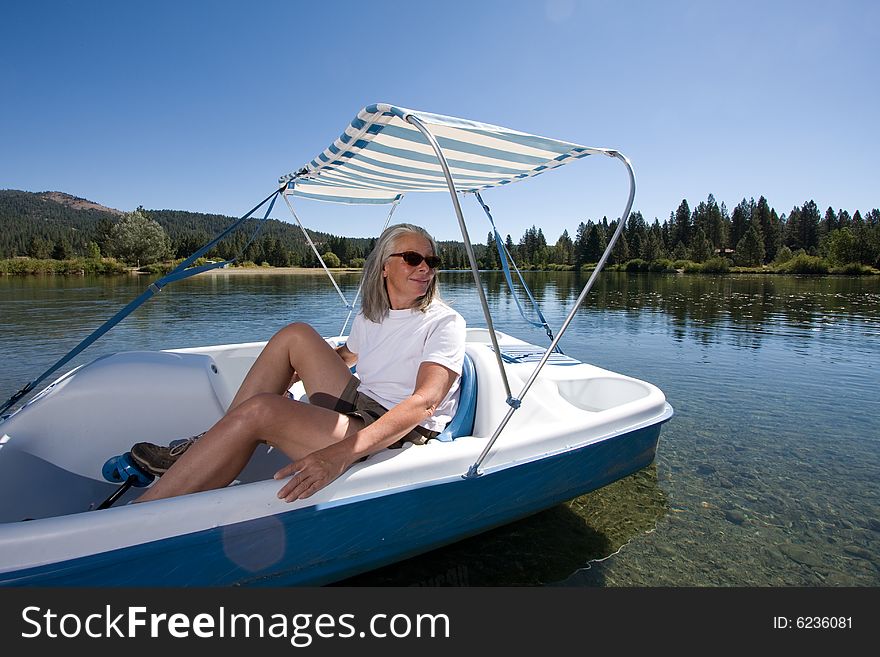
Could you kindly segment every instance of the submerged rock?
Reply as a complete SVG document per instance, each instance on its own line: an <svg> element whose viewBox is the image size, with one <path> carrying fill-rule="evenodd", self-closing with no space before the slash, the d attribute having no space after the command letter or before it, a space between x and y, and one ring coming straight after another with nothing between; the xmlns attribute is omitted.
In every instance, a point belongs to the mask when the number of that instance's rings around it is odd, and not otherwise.
<svg viewBox="0 0 880 657"><path fill-rule="evenodd" d="M779 546L779 550L788 557L794 561L801 564L813 567L818 567L824 565L820 557L802 546L788 543Z"/></svg>
<svg viewBox="0 0 880 657"><path fill-rule="evenodd" d="M825 586L848 587L856 586L858 583L856 579L849 575L838 571L832 571L824 581Z"/></svg>
<svg viewBox="0 0 880 657"><path fill-rule="evenodd" d="M843 549L846 553L863 559L870 560L872 559L872 555L870 551L862 547L854 545L846 545Z"/></svg>
<svg viewBox="0 0 880 657"><path fill-rule="evenodd" d="M746 515L740 510L736 509L733 509L725 511L725 518L729 521L735 524L740 525L744 523L746 519Z"/></svg>

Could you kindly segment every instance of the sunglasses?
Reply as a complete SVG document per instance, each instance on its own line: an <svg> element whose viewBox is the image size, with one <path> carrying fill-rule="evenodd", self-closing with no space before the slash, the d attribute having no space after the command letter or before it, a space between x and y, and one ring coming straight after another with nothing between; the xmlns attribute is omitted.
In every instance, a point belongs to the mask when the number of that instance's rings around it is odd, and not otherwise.
<svg viewBox="0 0 880 657"><path fill-rule="evenodd" d="M432 255L428 256L424 256L417 252L413 251L406 251L401 253L393 253L389 255L402 257L405 263L410 266L415 267L421 264L423 260L424 260L428 267L435 270L441 263L440 257Z"/></svg>

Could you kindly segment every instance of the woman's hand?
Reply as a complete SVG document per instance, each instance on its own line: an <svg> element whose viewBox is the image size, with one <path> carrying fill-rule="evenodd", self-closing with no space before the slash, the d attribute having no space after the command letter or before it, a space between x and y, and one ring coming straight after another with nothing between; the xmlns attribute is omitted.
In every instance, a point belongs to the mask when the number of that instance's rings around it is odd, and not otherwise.
<svg viewBox="0 0 880 657"><path fill-rule="evenodd" d="M282 468L274 476L275 480L293 476L279 491L277 497L288 502L309 497L336 479L348 468L349 464L347 460L335 454L330 450L326 448L316 451Z"/></svg>

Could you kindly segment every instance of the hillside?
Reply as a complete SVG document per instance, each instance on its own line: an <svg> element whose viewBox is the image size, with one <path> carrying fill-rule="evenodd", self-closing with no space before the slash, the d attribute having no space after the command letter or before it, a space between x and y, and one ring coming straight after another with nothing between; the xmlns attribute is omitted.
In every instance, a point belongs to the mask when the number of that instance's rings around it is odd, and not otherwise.
<svg viewBox="0 0 880 657"><path fill-rule="evenodd" d="M46 255L33 253L36 243L46 246L57 253L59 244L67 256L86 255L90 241L103 246L113 225L124 213L96 202L62 192L50 191L36 193L17 190L0 190L0 259L24 255ZM238 218L229 216L171 210L145 210L145 214L162 225L171 239L176 256L183 257L209 241L233 223ZM299 227L269 219L260 231L258 243L276 240L285 249L307 260L308 247ZM233 257L233 251L244 248L258 226L258 219L246 221L241 229L227 239L228 245L219 245L217 257ZM308 231L316 245L324 245L331 237L328 233ZM368 240L350 240L359 246L365 247Z"/></svg>
<svg viewBox="0 0 880 657"><path fill-rule="evenodd" d="M110 230L125 213L93 201L58 191L34 192L15 190L0 190L0 259L22 256L63 259L88 254L90 242L97 244L103 255L108 255L106 247ZM275 266L317 266L317 261L298 226L272 219L262 224L259 219L250 219L215 247L207 256L241 261L266 262ZM235 222L237 217L176 210L146 210L142 208L143 213L160 224L170 236L174 258L189 256ZM351 259L365 257L372 247L373 239L344 237L308 230L309 235L321 253L332 250L346 265ZM441 254L450 266L460 266L466 264L462 243L446 242L441 244Z"/></svg>
<svg viewBox="0 0 880 657"><path fill-rule="evenodd" d="M85 199L61 192L45 192L39 193L36 195L46 201L53 202L69 207L75 210L95 210L119 216L124 214L122 211L104 206Z"/></svg>

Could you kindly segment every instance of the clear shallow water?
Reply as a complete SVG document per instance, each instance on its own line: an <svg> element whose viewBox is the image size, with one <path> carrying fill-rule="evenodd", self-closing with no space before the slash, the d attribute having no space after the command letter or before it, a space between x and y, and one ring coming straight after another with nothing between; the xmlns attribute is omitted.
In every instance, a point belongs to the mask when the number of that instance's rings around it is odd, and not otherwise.
<svg viewBox="0 0 880 657"><path fill-rule="evenodd" d="M877 586L880 582L880 300L880 282L877 278L644 275L604 273L563 338L562 349L576 358L652 382L663 390L677 414L663 429L656 463L646 470L546 512L443 549L348 580L347 584L439 585L708 586ZM335 290L322 275L256 275L202 276L167 287L67 367L122 349L153 349L263 340L288 321L309 321L323 334L339 333L346 313ZM6 278L0 278L0 347L6 364L0 377L0 397L6 399L144 289L149 281L142 278ZM525 275L551 326L558 328L585 281L569 273L536 273ZM498 273L483 274L497 328L537 344L546 344L545 334L522 321ZM475 326L484 325L469 273L443 273L444 296ZM352 299L358 279L350 275L340 279L343 292Z"/></svg>

